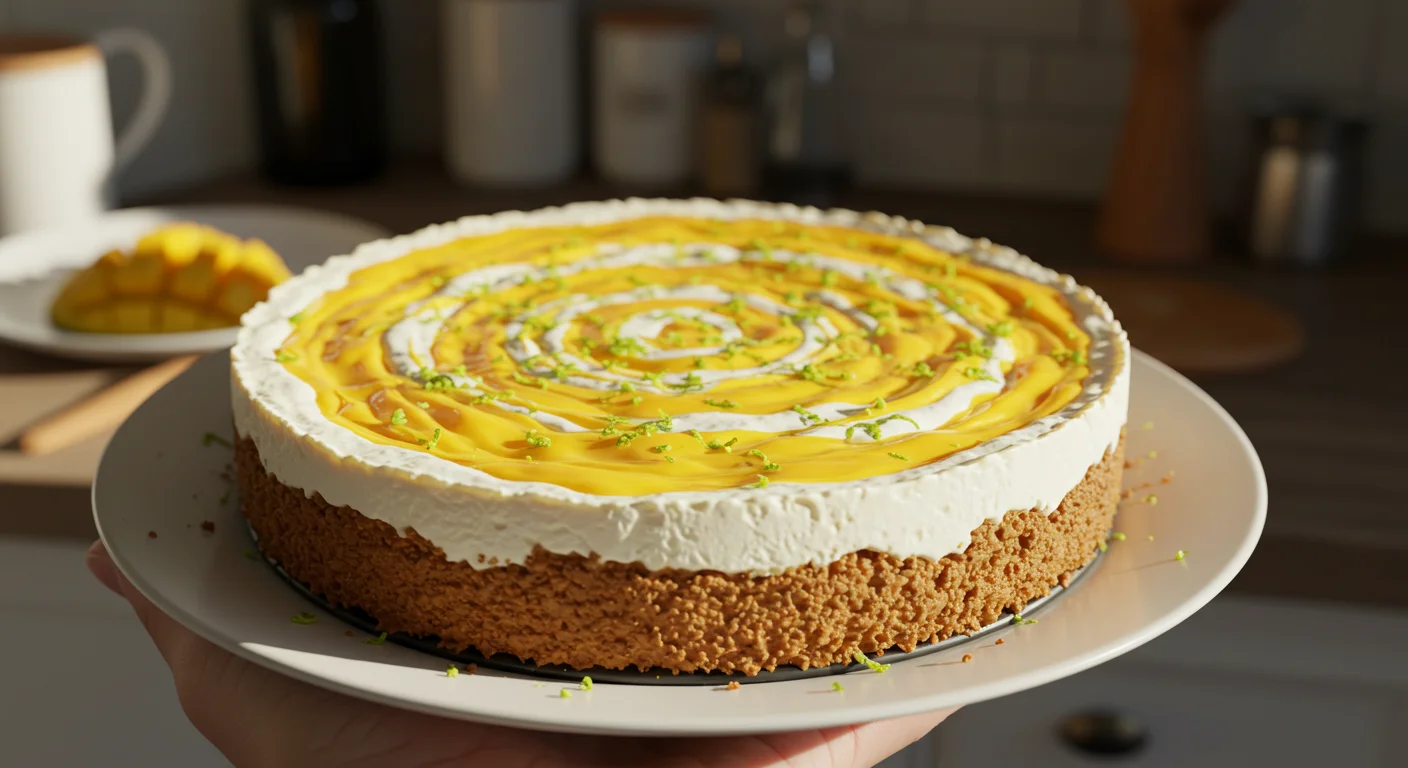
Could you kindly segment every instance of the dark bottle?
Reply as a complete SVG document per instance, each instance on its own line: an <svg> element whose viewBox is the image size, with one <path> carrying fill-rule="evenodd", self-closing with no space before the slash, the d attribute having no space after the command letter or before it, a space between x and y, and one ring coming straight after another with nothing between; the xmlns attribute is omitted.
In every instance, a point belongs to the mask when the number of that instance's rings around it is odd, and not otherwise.
<svg viewBox="0 0 1408 768"><path fill-rule="evenodd" d="M760 186L761 136L759 114L760 88L758 76L744 64L742 43L737 36L726 36L718 40L714 67L705 81L700 136L700 181L704 194L716 197L750 197L756 195Z"/></svg>
<svg viewBox="0 0 1408 768"><path fill-rule="evenodd" d="M385 95L381 19L375 0L250 0L250 28L255 77L261 157L264 173L275 182L304 185L331 185L353 183L373 178L383 170L386 160Z"/></svg>
<svg viewBox="0 0 1408 768"><path fill-rule="evenodd" d="M785 15L782 49L768 81L769 112L765 180L768 195L775 199L822 207L835 204L837 196L849 180L847 148L843 133L842 105L831 19L824 0L792 0Z"/></svg>

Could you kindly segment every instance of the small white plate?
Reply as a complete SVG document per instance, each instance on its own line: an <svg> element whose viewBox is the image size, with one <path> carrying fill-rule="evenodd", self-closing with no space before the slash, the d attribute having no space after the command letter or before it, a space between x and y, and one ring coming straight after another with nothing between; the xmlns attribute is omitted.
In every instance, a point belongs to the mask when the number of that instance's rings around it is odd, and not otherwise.
<svg viewBox="0 0 1408 768"><path fill-rule="evenodd" d="M295 274L332 256L350 253L357 245L388 236L385 229L361 220L329 212L286 207L242 206L182 206L160 208L137 208L114 211L82 226L24 233L0 239L0 340L58 356L108 362L148 362L186 354L205 353L231 346L235 338L236 328L165 334L99 334L67 331L54 326L50 319L50 306L72 272L90 265L108 250L131 248L141 236L164 223L193 220L244 238L261 238L280 254Z"/></svg>
<svg viewBox="0 0 1408 768"><path fill-rule="evenodd" d="M224 353L206 357L144 404L119 430L107 447L93 489L96 523L119 568L154 604L218 646L262 666L324 688L385 704L443 716L545 730L601 734L714 735L791 731L853 724L971 703L1028 689L1095 666L1152 639L1191 615L1224 588L1249 558L1262 529L1268 500L1263 472L1252 445L1231 418L1201 390L1157 361L1136 352L1127 447L1131 459L1159 453L1127 471L1127 487L1154 482L1123 507L1115 526L1126 538L1111 543L1099 566L1039 614L1039 624L1007 627L958 647L895 663L887 673L852 672L839 677L747 684L735 692L721 688L597 684L590 693L562 683L488 671L449 679L444 660L389 643L376 647L345 635L348 626L324 614L312 626L292 623L294 614L316 609L280 580L266 563L248 558L252 544L227 482L230 451L217 443L202 448L204 433L230 434L228 358ZM1158 482L1170 468L1177 471L1172 484ZM201 532L205 519L216 523L213 535ZM1142 501L1152 491L1159 497L1155 506ZM574 689L570 699L558 698L563 687ZM844 692L831 690L835 679L843 680Z"/></svg>

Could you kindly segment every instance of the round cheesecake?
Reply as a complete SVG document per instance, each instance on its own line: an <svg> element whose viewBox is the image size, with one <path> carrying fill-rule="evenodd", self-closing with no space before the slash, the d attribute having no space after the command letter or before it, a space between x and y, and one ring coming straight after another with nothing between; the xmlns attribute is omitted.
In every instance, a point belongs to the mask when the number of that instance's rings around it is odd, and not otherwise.
<svg viewBox="0 0 1408 768"><path fill-rule="evenodd" d="M744 673L790 665L806 668L973 632L1045 594L1092 560L1108 533L1119 497L1130 363L1127 338L1103 301L1090 291L1009 249L896 217L747 202L628 200L474 217L361 247L287 281L247 314L231 359L241 507L266 555L329 601L367 611L385 631L437 637L448 649L510 654L539 664Z"/></svg>

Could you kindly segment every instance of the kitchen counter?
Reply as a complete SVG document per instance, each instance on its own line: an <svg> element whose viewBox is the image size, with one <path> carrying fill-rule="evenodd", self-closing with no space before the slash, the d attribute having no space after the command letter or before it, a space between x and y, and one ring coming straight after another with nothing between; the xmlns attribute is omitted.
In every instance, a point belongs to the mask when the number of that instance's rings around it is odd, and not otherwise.
<svg viewBox="0 0 1408 768"><path fill-rule="evenodd" d="M1260 271L1226 257L1191 268L1130 270L1138 274L1203 279L1265 298L1297 317L1304 327L1304 351L1293 361L1256 373L1193 377L1231 413L1247 432L1265 464L1271 495L1270 517L1262 545L1231 589L1251 593L1408 607L1408 486L1401 477L1408 465L1408 399L1398 374L1404 361L1377 362L1385 348L1403 347L1399 304L1408 285L1408 242L1390 239L1367 239L1350 262L1326 271ZM86 487L104 440L96 440L40 461L18 455L12 440L23 425L116 377L121 370L58 361L0 345L0 533L91 536ZM248 176L224 180L141 204L236 203L284 204L323 208L365 218L400 233L464 215L621 196L622 192L585 180L543 190L467 190L454 185L432 165L408 164L373 186L331 189L276 189ZM1091 242L1095 210L1089 203L1008 200L923 192L862 190L847 195L839 204L937 222L1011 246L1075 276L1103 266Z"/></svg>

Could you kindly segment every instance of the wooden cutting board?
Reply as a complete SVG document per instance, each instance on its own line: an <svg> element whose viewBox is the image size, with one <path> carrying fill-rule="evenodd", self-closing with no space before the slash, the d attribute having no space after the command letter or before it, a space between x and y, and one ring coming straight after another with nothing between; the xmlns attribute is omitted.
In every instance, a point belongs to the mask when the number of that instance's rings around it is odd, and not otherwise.
<svg viewBox="0 0 1408 768"><path fill-rule="evenodd" d="M1106 299L1130 336L1131 344L1186 374L1246 373L1270 368L1296 358L1304 348L1303 325L1292 315L1260 297L1216 283L1152 273L1109 271L1089 271L1075 275L1078 281L1090 287Z"/></svg>

